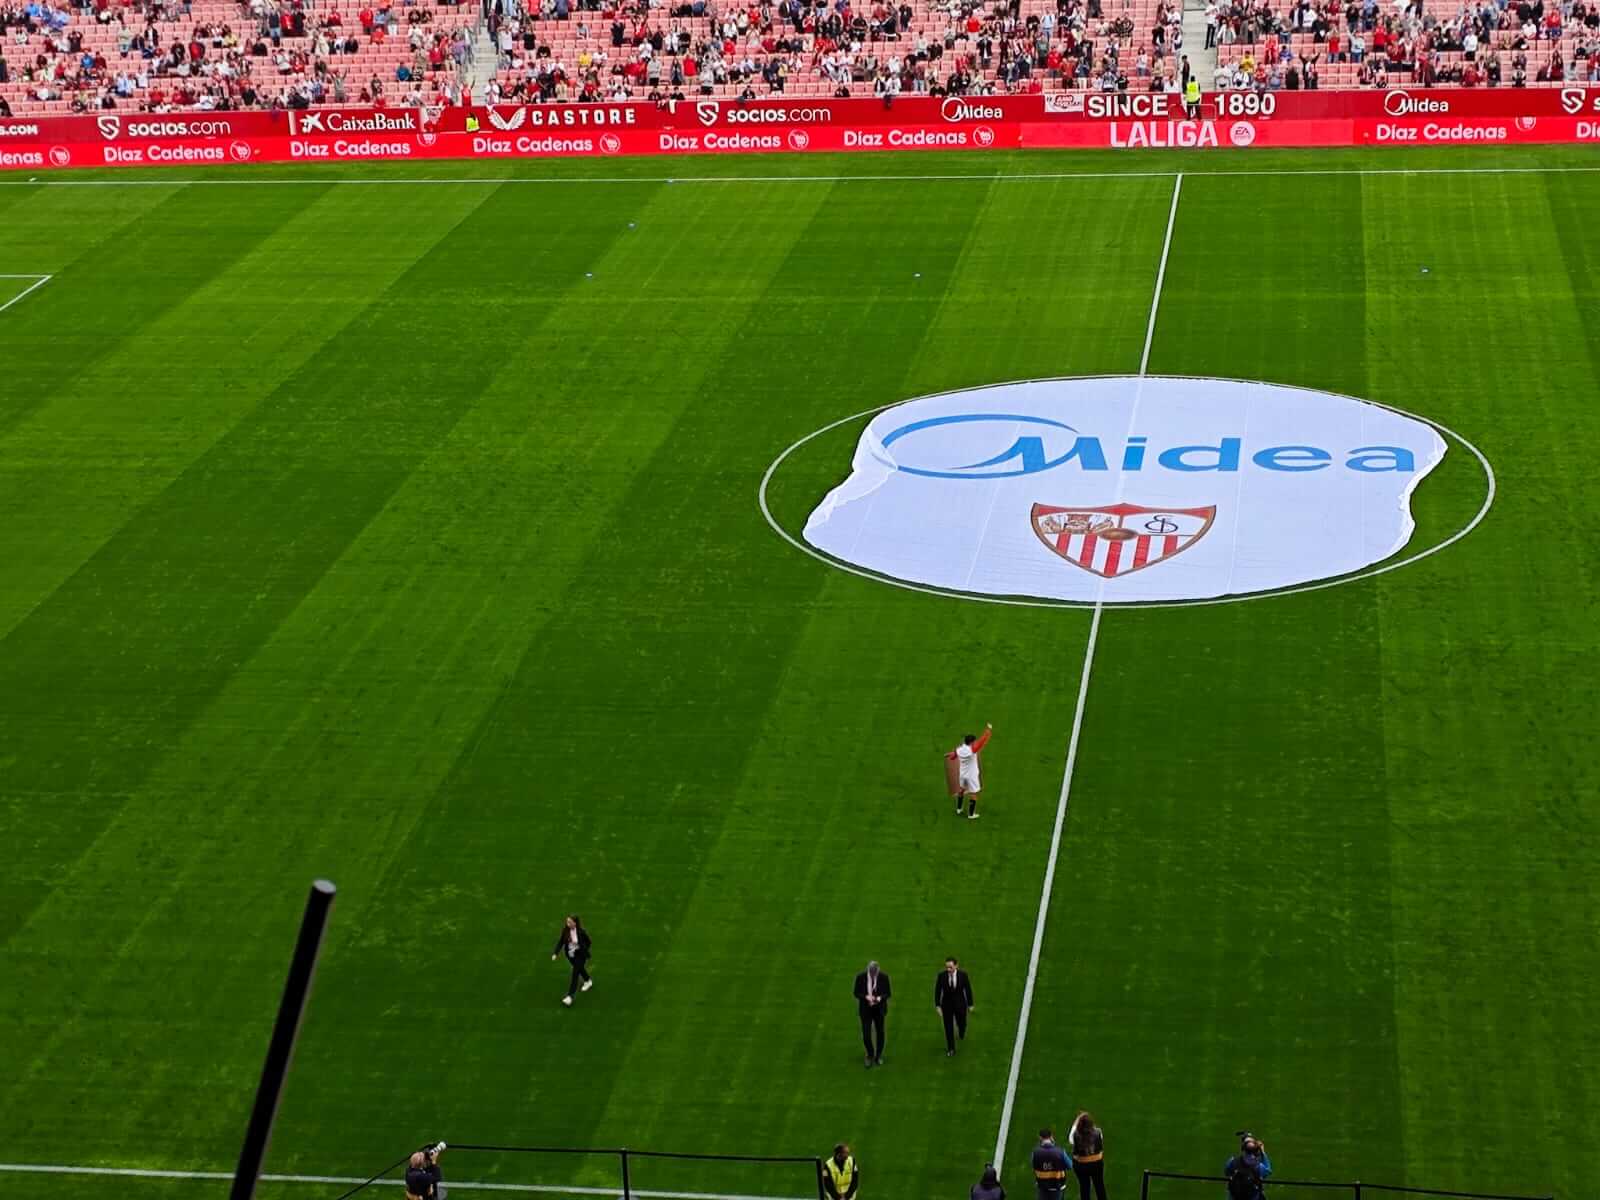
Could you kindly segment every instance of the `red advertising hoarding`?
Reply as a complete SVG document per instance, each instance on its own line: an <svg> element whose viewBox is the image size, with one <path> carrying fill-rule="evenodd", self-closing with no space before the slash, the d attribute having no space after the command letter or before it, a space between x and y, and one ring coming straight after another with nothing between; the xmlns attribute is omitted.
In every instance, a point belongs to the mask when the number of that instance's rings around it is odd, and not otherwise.
<svg viewBox="0 0 1600 1200"><path fill-rule="evenodd" d="M0 169L444 158L526 158L661 154L1025 148L1208 148L1600 142L1600 88L1428 89L1211 94L1197 119L1188 119L1178 97L1164 94L1076 92L1000 97L901 97L890 106L872 99L727 101L690 99L663 105L638 102L430 109L334 109L297 112L137 113L0 120Z"/></svg>

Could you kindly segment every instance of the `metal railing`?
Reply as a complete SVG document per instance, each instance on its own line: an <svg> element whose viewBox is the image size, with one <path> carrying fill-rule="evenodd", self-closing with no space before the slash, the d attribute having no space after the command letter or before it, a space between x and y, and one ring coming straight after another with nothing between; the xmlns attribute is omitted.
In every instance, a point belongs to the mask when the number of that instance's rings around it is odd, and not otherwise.
<svg viewBox="0 0 1600 1200"><path fill-rule="evenodd" d="M1367 1193L1382 1194L1399 1194L1455 1198L1459 1200L1555 1200L1551 1195L1529 1196L1436 1189L1356 1181L1342 1182L1281 1180L1274 1178L1266 1186L1267 1193L1276 1194L1295 1189L1341 1190L1350 1193L1354 1200L1361 1200ZM1224 1176L1201 1175L1147 1169L1143 1171L1140 1192L1141 1200L1150 1200L1151 1179L1166 1179L1207 1183L1225 1186L1227 1181Z"/></svg>
<svg viewBox="0 0 1600 1200"><path fill-rule="evenodd" d="M448 1153L453 1165L460 1153L468 1154L610 1158L616 1159L615 1186L602 1189L592 1186L571 1188L574 1193L615 1195L626 1200L645 1200L665 1193L638 1187L635 1181L635 1168L640 1160L737 1164L752 1166L806 1166L810 1168L807 1176L808 1190L806 1196L771 1196L771 1200L826 1200L822 1159L814 1156L735 1155L641 1150L629 1148L537 1147L476 1144L450 1142ZM396 1173L402 1173L410 1157L409 1151L406 1156L340 1194L334 1200L347 1200L371 1187L385 1183ZM567 1189L549 1185L530 1185L528 1191L557 1192Z"/></svg>

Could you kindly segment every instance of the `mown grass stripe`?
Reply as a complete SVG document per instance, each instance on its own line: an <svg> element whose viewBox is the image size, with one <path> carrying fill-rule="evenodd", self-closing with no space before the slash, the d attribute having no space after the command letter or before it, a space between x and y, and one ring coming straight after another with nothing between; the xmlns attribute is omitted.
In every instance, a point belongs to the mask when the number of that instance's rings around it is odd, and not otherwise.
<svg viewBox="0 0 1600 1200"><path fill-rule="evenodd" d="M0 395L0 435L6 433L89 369L126 344L137 344L150 357L161 357L165 346L140 340L151 323L180 304L296 216L309 196L247 193L233 209L232 218L222 229L213 224L214 203L202 194L186 189L151 197L159 201L150 206L135 204L131 219L116 222L85 248L83 255L56 270L56 286L39 291L28 308L13 310L22 320L0 322L0 348L35 340L34 353L7 354L7 388ZM182 376L183 363L170 364L174 376ZM47 332L49 341L40 345L36 339Z"/></svg>

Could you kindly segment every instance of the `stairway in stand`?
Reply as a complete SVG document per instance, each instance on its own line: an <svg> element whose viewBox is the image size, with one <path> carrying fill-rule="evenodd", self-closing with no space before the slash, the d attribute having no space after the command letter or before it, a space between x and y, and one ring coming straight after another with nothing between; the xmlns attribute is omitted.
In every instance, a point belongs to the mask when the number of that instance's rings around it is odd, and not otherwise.
<svg viewBox="0 0 1600 1200"><path fill-rule="evenodd" d="M473 56L467 72L473 103L484 104L487 85L496 77L498 53L493 39L488 32L486 21L480 21L473 35Z"/></svg>
<svg viewBox="0 0 1600 1200"><path fill-rule="evenodd" d="M1184 0L1183 25L1183 54L1188 56L1192 72L1199 81L1203 91L1208 93L1212 90L1217 60L1216 49L1205 49L1206 37L1205 0Z"/></svg>

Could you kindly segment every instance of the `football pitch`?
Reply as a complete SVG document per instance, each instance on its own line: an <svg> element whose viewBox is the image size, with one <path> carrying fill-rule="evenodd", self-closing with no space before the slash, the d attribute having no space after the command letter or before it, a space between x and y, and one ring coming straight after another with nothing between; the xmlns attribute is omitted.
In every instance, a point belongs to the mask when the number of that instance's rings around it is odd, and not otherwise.
<svg viewBox="0 0 1600 1200"><path fill-rule="evenodd" d="M960 1199L1000 1148L1012 1196L1028 1196L1033 1135L1090 1108L1105 1127L1111 1197L1134 1196L1142 1167L1215 1173L1246 1125L1265 1138L1280 1176L1588 1196L1600 1113L1600 768L1594 746L1600 582L1600 170L1591 151L792 157L107 174L0 185L0 933L3 1164L206 1172L232 1169L308 882L325 875L341 889L267 1170L340 1179L367 1176L422 1141L813 1155L849 1140L862 1162L866 1200ZM864 412L914 397L1011 380L1141 374L1275 381L1389 404L1456 433L1443 460L1417 492L1406 567L1298 593L1175 607L1011 606L918 591L838 569L784 541L849 470ZM169 1200L223 1194L216 1179L0 1173L15 1196ZM807 1170L651 1165L633 1176L641 1189L804 1198ZM447 1179L607 1188L610 1163L465 1153L446 1159ZM895 980L884 1067L864 1071L851 980L874 957ZM990 721L982 820L953 819L941 753ZM947 953L971 971L977 1004L962 1052L946 1059L931 984ZM568 910L592 930L596 986L568 1010L551 945ZM337 1195L331 1183L264 1184L269 1200ZM1220 1185L1164 1185L1157 1200L1221 1193Z"/></svg>

